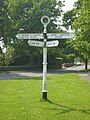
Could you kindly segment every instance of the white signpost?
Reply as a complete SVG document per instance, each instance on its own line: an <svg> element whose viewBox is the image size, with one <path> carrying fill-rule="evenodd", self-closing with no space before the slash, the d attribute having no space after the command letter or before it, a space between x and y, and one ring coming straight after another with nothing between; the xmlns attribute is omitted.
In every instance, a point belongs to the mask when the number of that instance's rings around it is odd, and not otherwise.
<svg viewBox="0 0 90 120"><path fill-rule="evenodd" d="M58 46L59 42L58 40L52 41L47 41L47 39L64 39L73 38L74 36L74 34L72 33L47 33L47 26L50 22L50 18L48 16L44 16L41 18L41 22L44 26L44 30L43 33L21 33L16 35L17 38L20 39L27 39L25 40L29 39L28 42L28 43L30 46L43 47L43 78L42 93L42 98L46 100L47 98L47 47L53 47ZM43 39L43 41L35 41L35 39Z"/></svg>
<svg viewBox="0 0 90 120"><path fill-rule="evenodd" d="M50 41L46 42L46 47L53 47L58 46L59 42L60 41L56 40L54 41Z"/></svg>
<svg viewBox="0 0 90 120"><path fill-rule="evenodd" d="M19 39L27 39L25 40L30 39L32 39L30 40L35 39L44 39L44 37L42 33L19 33L21 34L17 34L16 37ZM69 37L69 39L74 37L74 34L72 33L47 33L47 39L68 39Z"/></svg>
<svg viewBox="0 0 90 120"><path fill-rule="evenodd" d="M15 36L19 39L44 39L42 32L41 34L37 33L19 33L21 34L18 34Z"/></svg>
<svg viewBox="0 0 90 120"><path fill-rule="evenodd" d="M28 40L28 44L31 46L44 47L44 42L32 40ZM54 41L50 41L46 42L46 47L53 47L58 46L59 42L60 41L56 40Z"/></svg>
<svg viewBox="0 0 90 120"><path fill-rule="evenodd" d="M72 33L47 33L47 38L50 39L68 39L69 37L69 39L74 37L74 34Z"/></svg>
<svg viewBox="0 0 90 120"><path fill-rule="evenodd" d="M37 41L31 40L29 40L28 43L30 46L35 46L40 47L44 47L44 42Z"/></svg>

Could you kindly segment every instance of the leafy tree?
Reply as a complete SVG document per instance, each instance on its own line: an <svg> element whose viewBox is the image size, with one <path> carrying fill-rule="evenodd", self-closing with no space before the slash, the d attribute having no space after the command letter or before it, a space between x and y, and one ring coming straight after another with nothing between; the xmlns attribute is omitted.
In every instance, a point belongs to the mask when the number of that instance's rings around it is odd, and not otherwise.
<svg viewBox="0 0 90 120"><path fill-rule="evenodd" d="M79 0L77 5L78 7L76 9L76 13L77 17L74 21L73 26L74 27L76 36L76 40L74 45L75 49L77 49L79 52L81 56L85 62L85 69L87 69L87 62L90 57L90 0Z"/></svg>
<svg viewBox="0 0 90 120"><path fill-rule="evenodd" d="M62 5L61 2L56 2L56 0L38 0L40 1L36 0L19 0L21 1L13 0L8 0L8 10L10 17L12 21L12 26L11 24L13 31L13 33L17 34L17 32L42 32L43 30L43 25L42 25L40 20L43 15L48 15L49 17L53 17L53 20L52 21L56 21L56 17L59 16L60 16L61 13L60 6ZM51 23L51 24L49 28L49 29L53 30L53 28L56 28L56 25L52 22ZM57 5L59 6L57 9L56 6Z"/></svg>
<svg viewBox="0 0 90 120"><path fill-rule="evenodd" d="M13 62L13 54L14 50L13 47L7 46L7 48L5 49L7 49L5 53L1 50L0 55L0 65L4 67L6 65L8 65Z"/></svg>
<svg viewBox="0 0 90 120"><path fill-rule="evenodd" d="M90 0L77 0L79 1L75 2L74 9L64 14L64 19L63 17L64 23L64 25L68 30L69 26L73 26L72 27L75 32L75 41L72 41L71 44L74 48L77 52L78 50L78 56L80 56L82 60L83 59L85 62L85 69L87 69L87 64L88 60L90 57Z"/></svg>
<svg viewBox="0 0 90 120"><path fill-rule="evenodd" d="M63 19L62 17L63 22L63 26L68 30L71 25L71 29L72 27L72 22L73 24L75 17L76 19L76 14L73 8L72 10L70 10L63 14Z"/></svg>
<svg viewBox="0 0 90 120"><path fill-rule="evenodd" d="M1 20L3 17L5 12L5 20L4 18L1 22L2 27L1 30L1 37L3 37L4 43L10 45L8 46L12 46L14 49L14 64L22 65L30 63L32 66L34 59L36 62L39 57L41 61L41 57L39 56L42 56L41 48L30 47L27 43L26 41L22 40L17 40L15 36L16 36L17 33L35 33L33 32L41 33L43 30L43 26L40 21L41 17L44 15L48 15L51 19L51 21L48 27L48 32L57 32L57 25L53 23L57 21L57 19L56 18L61 15L61 10L62 2L60 1L57 2L56 0L36 0L2 0L3 5L1 6L2 8L1 10L5 9L4 10L4 12L2 11L0 12L2 13ZM58 53L62 50L54 49L54 52L53 55L52 54L53 53L49 54L53 56L54 54L54 53L58 52L56 56L59 55L60 57L60 53ZM5 21L3 24L3 20ZM58 7L55 6L59 5L58 6ZM11 43L12 41L13 43L13 44ZM4 32L3 30L4 28ZM48 51L50 52L52 51ZM55 57L54 58L55 60Z"/></svg>
<svg viewBox="0 0 90 120"><path fill-rule="evenodd" d="M9 41L9 35L11 31L10 30L11 21L10 16L9 17L7 6L8 8L7 1L8 0L0 0L0 40L1 38L4 42L5 43L8 39Z"/></svg>
<svg viewBox="0 0 90 120"><path fill-rule="evenodd" d="M16 34L19 33L35 33L33 32L41 33L43 30L43 25L42 25L40 20L43 15L47 15L52 18L53 18L50 23L48 27L48 32L50 32L57 31L56 26L53 22L56 21L56 17L61 15L61 8L60 8L62 4L61 2L57 2L56 0L48 0L50 1L44 0L38 0L40 1L34 0L23 0L19 1L15 0L8 0L8 12L10 16L11 21L11 28L12 34L9 36L12 38L15 45L14 46L16 53L15 60L16 58L19 62L20 61L18 64L22 64L21 62L20 59L21 58L23 57L24 59L21 60L25 60L26 58L30 58L30 64L32 64L34 58L37 58L34 56L38 56L40 58L41 54L42 55L39 48L31 47L26 43L25 43L23 39L23 43L16 39L15 38ZM20 48L24 49L25 47L25 50L20 50ZM58 5L57 9L56 6L56 5ZM18 45L18 50L17 48ZM28 51L27 53L25 52Z"/></svg>

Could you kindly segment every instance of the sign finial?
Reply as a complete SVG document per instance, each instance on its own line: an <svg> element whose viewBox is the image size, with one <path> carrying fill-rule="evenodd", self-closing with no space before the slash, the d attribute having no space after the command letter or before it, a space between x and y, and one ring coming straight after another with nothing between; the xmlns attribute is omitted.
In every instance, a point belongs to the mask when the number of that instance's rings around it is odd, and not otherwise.
<svg viewBox="0 0 90 120"><path fill-rule="evenodd" d="M42 24L47 26L50 22L50 18L48 16L44 16L41 18L41 22Z"/></svg>

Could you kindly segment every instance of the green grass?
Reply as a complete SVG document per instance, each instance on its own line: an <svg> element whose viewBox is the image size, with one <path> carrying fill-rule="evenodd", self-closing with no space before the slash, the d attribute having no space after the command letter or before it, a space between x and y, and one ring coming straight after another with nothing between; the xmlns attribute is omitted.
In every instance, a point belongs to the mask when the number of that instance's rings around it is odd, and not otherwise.
<svg viewBox="0 0 90 120"><path fill-rule="evenodd" d="M41 91L42 85L42 79L40 78L30 78L32 79L27 78L11 80L0 80L0 120L90 120L90 82L88 81L86 81L79 77L79 75L75 74L64 74L62 75L52 75L48 76L48 101L45 101L41 100L41 95L42 95Z"/></svg>

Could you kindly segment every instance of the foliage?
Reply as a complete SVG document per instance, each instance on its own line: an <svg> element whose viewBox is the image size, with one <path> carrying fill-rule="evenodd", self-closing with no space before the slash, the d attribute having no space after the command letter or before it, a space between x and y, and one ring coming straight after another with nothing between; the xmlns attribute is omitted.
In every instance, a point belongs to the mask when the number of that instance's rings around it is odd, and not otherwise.
<svg viewBox="0 0 90 120"><path fill-rule="evenodd" d="M62 19L63 21L63 26L68 30L71 25L71 29L72 28L72 24L75 18L76 18L76 14L73 8L72 10L68 11L65 13L64 14Z"/></svg>
<svg viewBox="0 0 90 120"><path fill-rule="evenodd" d="M40 20L43 15L48 15L51 19L51 21L49 25L48 26L48 32L52 32L51 33L55 32L59 32L61 31L57 29L57 25L54 23L58 20L56 18L59 16L61 16L61 9L62 3L61 1L51 0L38 0L40 1L34 0L4 0L3 2L2 0L1 11L1 15L2 13L1 19L3 19L1 22L2 27L1 28L1 39L3 36L3 39L4 43L9 45L13 47L14 49L14 63L11 65L32 65L36 63L40 64L42 59L42 52L41 48L30 47L27 43L27 41L25 40L17 40L15 36L16 36L17 33L42 33L43 31L43 25L42 25ZM64 39L62 42L61 40L58 48L50 48L48 57L50 57L50 60L48 60L49 64L54 64L59 62L61 65L64 60L65 60L66 56L64 55L63 54L65 44L66 46ZM59 60L60 61L56 60L56 57L60 58L64 58L63 61L59 59ZM13 43L13 44L11 43L12 41ZM4 28L4 32L3 30Z"/></svg>
<svg viewBox="0 0 90 120"><path fill-rule="evenodd" d="M7 49L5 53L4 54L1 50L0 55L0 65L3 66L8 65L13 62L13 55L14 51L13 47L7 46L7 48L5 49Z"/></svg>
<svg viewBox="0 0 90 120"><path fill-rule="evenodd" d="M79 0L79 3L81 3L81 5L77 10L76 8L76 13L78 17L74 20L73 26L75 30L76 38L75 45L74 45L76 49L80 52L84 59L89 59L90 57L90 1L88 0L81 0L83 1Z"/></svg>
<svg viewBox="0 0 90 120"><path fill-rule="evenodd" d="M69 26L72 26L73 29L75 34L75 41L72 41L71 44L78 54L76 54L80 57L81 57L82 60L87 61L90 57L90 0L77 0L79 1L75 2L74 9L65 13L64 16L63 21L64 19L64 25L68 30Z"/></svg>
<svg viewBox="0 0 90 120"><path fill-rule="evenodd" d="M60 6L62 5L57 2L55 1L57 0L48 0L50 1L44 0L38 0L40 1L34 0L28 0L22 1L24 0L19 1L15 0L8 0L8 10L10 17L12 20L12 25L11 23L12 28L12 32L16 32L15 33L14 35L18 33L19 32L29 32L29 33L33 32L37 33L36 32L40 33L38 32L42 32L43 28L43 25L42 25L40 20L43 15L48 15L49 17L53 17L54 19L52 21L50 26L52 26L52 28L50 27L48 28L52 30L54 30L52 29L56 27L56 25L52 22L55 21L57 16L60 16L61 12L60 14L60 8L56 8L55 6L57 5Z"/></svg>
<svg viewBox="0 0 90 120"><path fill-rule="evenodd" d="M42 53L40 48L32 47L30 47L26 41L20 41L16 43L13 43L12 45L15 50L14 51L14 61L13 65L31 65L35 64L36 59L38 59L40 60L39 57L42 56ZM38 60L37 61L38 64Z"/></svg>
<svg viewBox="0 0 90 120"><path fill-rule="evenodd" d="M11 23L10 17L8 13L7 4L7 0L0 0L0 38L1 40L2 38L5 43L8 39L9 40L10 29Z"/></svg>
<svg viewBox="0 0 90 120"><path fill-rule="evenodd" d="M41 53L41 49L33 47L30 47L27 43L27 41L22 40L23 42L19 42L22 41L17 40L15 36L16 36L17 33L39 33L43 32L43 25L42 25L40 20L43 15L48 15L51 19L51 21L48 27L48 32L57 32L57 28L56 30L57 25L53 22L56 21L57 16L60 16L61 14L61 10L62 2L54 0L38 0L40 1L34 0L3 0L1 6L1 15L2 13L1 19L2 19L0 23L1 23L2 27L1 28L1 39L3 36L3 40L5 44L7 44L11 45L11 40L13 43L12 47L13 46L15 50L14 53L15 53L14 56L15 60L14 64L20 65L27 64L33 64L33 61L36 61L37 58L39 62L40 60L42 55ZM57 4L59 6L56 8Z"/></svg>
<svg viewBox="0 0 90 120"><path fill-rule="evenodd" d="M48 51L48 66L50 66L50 68L61 68L62 67L63 57L62 59L63 56L61 48L57 47L58 48L49 48Z"/></svg>

